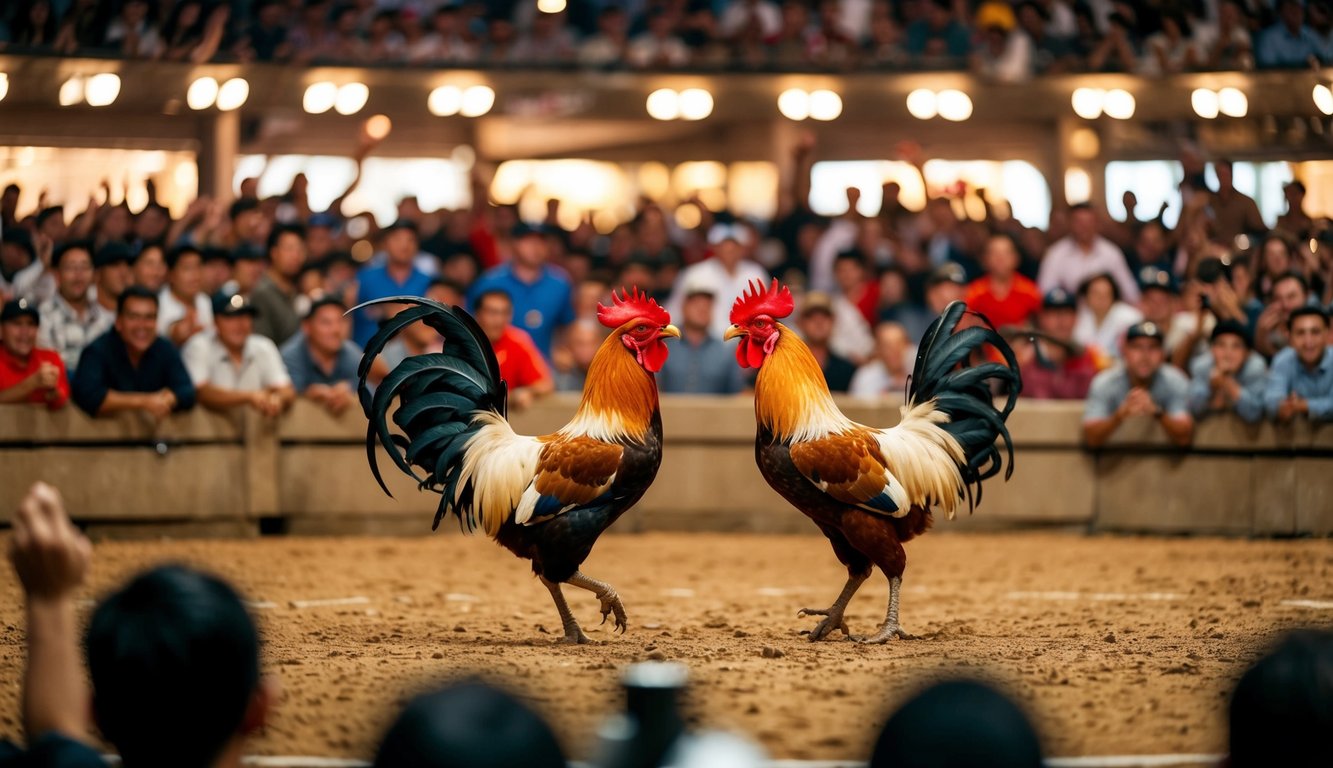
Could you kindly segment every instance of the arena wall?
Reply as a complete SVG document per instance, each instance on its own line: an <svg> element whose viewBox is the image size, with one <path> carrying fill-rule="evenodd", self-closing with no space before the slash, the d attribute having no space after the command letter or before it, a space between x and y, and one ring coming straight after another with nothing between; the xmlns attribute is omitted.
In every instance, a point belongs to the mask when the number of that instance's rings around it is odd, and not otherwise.
<svg viewBox="0 0 1333 768"><path fill-rule="evenodd" d="M60 487L76 517L94 533L146 535L254 535L262 530L301 533L426 533L437 500L397 470L380 449L381 468L394 498L382 494L366 465L363 416L352 412L336 418L309 403L299 402L276 423L244 412L224 416L200 410L174 417L157 428L138 416L91 420L72 408L55 413L8 407L0 424L0 508L11 509L29 483L40 478ZM1184 452L1170 446L1153 423L1127 424L1103 451L1090 452L1080 444L1081 403L1022 401L1010 420L1018 461L1010 482L989 481L976 514L937 524L937 529L1060 526L1102 531L1278 536L1333 533L1333 426L1246 424L1230 418L1211 418L1200 423L1193 448ZM641 503L616 526L620 530L813 532L808 522L767 487L753 465L753 413L750 399L663 397L666 451L659 477ZM516 430L529 433L551 432L566 421L578 401L562 394L513 417ZM845 400L844 411L862 423L888 426L898 419L898 403Z"/></svg>

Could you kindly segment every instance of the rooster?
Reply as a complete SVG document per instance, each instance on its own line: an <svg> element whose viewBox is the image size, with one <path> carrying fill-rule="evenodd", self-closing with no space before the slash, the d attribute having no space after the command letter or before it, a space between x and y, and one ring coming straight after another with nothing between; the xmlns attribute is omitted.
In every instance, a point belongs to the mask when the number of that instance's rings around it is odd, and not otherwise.
<svg viewBox="0 0 1333 768"><path fill-rule="evenodd" d="M376 460L375 443L381 443L396 465L426 488L441 494L432 529L452 512L468 534L480 529L517 556L531 560L534 573L548 589L559 613L566 643L589 642L567 605L560 585L568 584L593 592L600 602L603 623L613 614L615 628L623 633L628 626L625 611L616 589L579 571L601 533L640 499L654 479L661 460L662 429L655 375L669 356L664 339L680 337L667 312L637 289L612 296L611 306L598 306L598 320L612 330L592 359L580 405L572 421L556 433L535 437L516 434L506 419L507 389L491 345L473 318L460 309L416 297L389 298L369 303L396 302L410 306L383 322L367 346L360 367L359 395L369 423L366 445L373 474L388 494ZM396 333L420 320L445 337L443 353L411 356L398 365L371 395L366 378L377 355ZM391 419L403 434L390 431L390 405L397 398L400 402ZM425 477L418 475L412 465L425 469Z"/></svg>
<svg viewBox="0 0 1333 768"><path fill-rule="evenodd" d="M1005 421L1014 406L1021 382L1012 350L988 324L954 331L967 310L962 302L952 302L928 329L921 342L898 426L880 430L851 421L836 407L815 357L793 331L777 321L794 309L790 291L775 280L768 289L755 281L734 303L725 339L740 338L736 357L742 368L755 368L756 460L763 477L779 494L813 520L831 542L835 554L848 570L848 581L829 609L802 609L798 615L824 616L810 633L810 640L822 640L836 629L851 637L843 614L852 597L877 565L889 580L890 593L886 618L878 631L861 642L884 643L895 637L911 638L899 625L899 599L906 558L903 543L929 529L935 507L951 519L965 498L970 510L981 498L981 481L998 473L1003 462L996 440L1002 436L1009 450L1008 473L1012 472L1013 456ZM985 362L968 367L968 358L988 344L998 350L1006 363ZM987 384L993 379L1008 386L1008 401L997 411Z"/></svg>

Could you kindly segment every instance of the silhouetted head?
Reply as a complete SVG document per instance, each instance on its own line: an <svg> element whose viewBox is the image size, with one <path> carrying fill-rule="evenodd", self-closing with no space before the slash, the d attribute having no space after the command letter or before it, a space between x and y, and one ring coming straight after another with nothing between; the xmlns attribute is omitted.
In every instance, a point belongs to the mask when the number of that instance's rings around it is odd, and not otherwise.
<svg viewBox="0 0 1333 768"><path fill-rule="evenodd" d="M1333 633L1326 630L1300 630L1287 635L1267 654L1246 671L1237 684L1230 703L1230 768L1250 768L1254 766L1281 766L1285 768L1333 765L1333 652Z"/></svg>
<svg viewBox="0 0 1333 768"><path fill-rule="evenodd" d="M951 681L934 685L912 699L891 716L878 737L869 764L871 768L1041 768L1042 758L1038 737L1027 717L1008 697L983 684L971 681Z"/></svg>

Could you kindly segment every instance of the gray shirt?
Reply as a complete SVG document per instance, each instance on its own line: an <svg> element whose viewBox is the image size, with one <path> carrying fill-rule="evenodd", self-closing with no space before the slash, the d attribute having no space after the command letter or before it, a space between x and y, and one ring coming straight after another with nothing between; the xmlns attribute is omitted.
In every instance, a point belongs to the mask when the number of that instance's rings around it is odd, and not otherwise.
<svg viewBox="0 0 1333 768"><path fill-rule="evenodd" d="M309 300L298 293L286 294L267 273L260 278L249 298L257 313L253 331L272 340L280 346L298 332L300 327L300 316L298 303L308 304Z"/></svg>
<svg viewBox="0 0 1333 768"><path fill-rule="evenodd" d="M1266 382L1267 367L1261 355L1252 351L1236 377L1241 389L1239 399L1232 405L1232 409L1240 418L1248 423L1256 423L1262 419L1264 410L1263 396ZM1207 414L1212 394L1210 379L1214 366L1213 355L1207 354L1195 358L1191 364L1191 378L1189 396L1190 411L1197 417Z"/></svg>
<svg viewBox="0 0 1333 768"><path fill-rule="evenodd" d="M743 372L736 363L734 347L730 347L714 336L708 335L697 345L692 345L683 334L681 340L671 349L669 362L657 374L658 386L662 392L692 394L733 394L742 391L744 386Z"/></svg>
<svg viewBox="0 0 1333 768"><path fill-rule="evenodd" d="M344 343L335 360L332 369L326 372L318 366L311 355L304 333L298 332L281 347L282 360L286 367L296 392L303 393L313 384L335 385L341 381L355 387L358 381L357 370L362 354L362 348L349 340Z"/></svg>
<svg viewBox="0 0 1333 768"><path fill-rule="evenodd" d="M1100 373L1093 379L1085 403L1084 423L1111 417L1127 397L1132 387L1129 377L1123 366L1119 365ZM1163 364L1153 376L1148 390L1152 401L1168 416L1189 415L1188 397L1189 393L1189 381L1185 374L1169 364Z"/></svg>

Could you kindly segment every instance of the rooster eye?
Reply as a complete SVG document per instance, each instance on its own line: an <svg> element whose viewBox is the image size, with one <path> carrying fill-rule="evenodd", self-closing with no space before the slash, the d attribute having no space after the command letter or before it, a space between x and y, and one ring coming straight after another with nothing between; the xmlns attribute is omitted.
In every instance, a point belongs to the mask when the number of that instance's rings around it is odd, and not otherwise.
<svg viewBox="0 0 1333 768"><path fill-rule="evenodd" d="M645 333L649 330L649 326L645 325L639 325L635 330L635 332L641 334Z"/></svg>
<svg viewBox="0 0 1333 768"><path fill-rule="evenodd" d="M766 328L768 324L766 320L756 320L753 324L755 328L761 329Z"/></svg>

